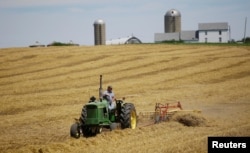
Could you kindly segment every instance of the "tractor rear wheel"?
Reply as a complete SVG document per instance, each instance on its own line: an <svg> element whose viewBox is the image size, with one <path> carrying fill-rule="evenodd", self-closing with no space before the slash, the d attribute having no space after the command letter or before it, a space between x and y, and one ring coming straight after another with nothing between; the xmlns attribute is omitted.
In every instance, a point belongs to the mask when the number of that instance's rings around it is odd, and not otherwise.
<svg viewBox="0 0 250 153"><path fill-rule="evenodd" d="M136 111L134 105L131 103L125 103L122 107L120 117L121 128L123 129L128 128L135 129L137 125L137 120Z"/></svg>
<svg viewBox="0 0 250 153"><path fill-rule="evenodd" d="M85 125L85 123L87 115L87 111L85 106L83 106L80 118L79 120L80 120L81 125Z"/></svg>
<svg viewBox="0 0 250 153"><path fill-rule="evenodd" d="M91 128L85 125L85 123L87 115L87 110L85 106L83 106L81 114L79 121L80 119L80 121L82 132L84 136L88 136L91 135L92 131L91 133Z"/></svg>

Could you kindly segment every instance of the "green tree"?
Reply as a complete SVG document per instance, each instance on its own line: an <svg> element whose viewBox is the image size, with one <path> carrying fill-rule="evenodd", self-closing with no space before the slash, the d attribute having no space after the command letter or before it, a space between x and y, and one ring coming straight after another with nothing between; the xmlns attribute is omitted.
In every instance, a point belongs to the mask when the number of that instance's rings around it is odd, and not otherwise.
<svg viewBox="0 0 250 153"><path fill-rule="evenodd" d="M249 43L250 43L250 37L246 37L244 41L244 37L242 40L242 42Z"/></svg>

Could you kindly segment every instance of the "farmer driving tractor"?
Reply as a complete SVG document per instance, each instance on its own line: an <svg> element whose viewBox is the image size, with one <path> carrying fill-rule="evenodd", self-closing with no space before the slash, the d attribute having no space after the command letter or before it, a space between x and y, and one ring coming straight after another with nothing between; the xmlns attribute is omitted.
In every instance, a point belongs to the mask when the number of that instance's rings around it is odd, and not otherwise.
<svg viewBox="0 0 250 153"><path fill-rule="evenodd" d="M113 91L112 93L112 87L110 84L107 88L107 90L103 92L103 95L101 96L109 102L109 107L108 105L109 110L115 109L116 105L115 107L115 95Z"/></svg>

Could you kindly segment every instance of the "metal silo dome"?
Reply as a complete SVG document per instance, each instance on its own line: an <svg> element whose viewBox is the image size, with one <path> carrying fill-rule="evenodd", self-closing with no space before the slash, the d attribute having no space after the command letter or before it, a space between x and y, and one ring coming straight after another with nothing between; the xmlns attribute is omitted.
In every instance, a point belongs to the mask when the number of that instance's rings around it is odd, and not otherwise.
<svg viewBox="0 0 250 153"><path fill-rule="evenodd" d="M95 19L94 25L97 24L105 24L104 20L100 19L96 20Z"/></svg>
<svg viewBox="0 0 250 153"><path fill-rule="evenodd" d="M172 9L168 11L167 12L164 17L165 21L165 33L168 33L181 32L181 15L180 11L179 11L175 9Z"/></svg>
<svg viewBox="0 0 250 153"><path fill-rule="evenodd" d="M172 9L168 11L167 12L165 15L166 16L181 16L181 15L180 11L179 11L175 9Z"/></svg>

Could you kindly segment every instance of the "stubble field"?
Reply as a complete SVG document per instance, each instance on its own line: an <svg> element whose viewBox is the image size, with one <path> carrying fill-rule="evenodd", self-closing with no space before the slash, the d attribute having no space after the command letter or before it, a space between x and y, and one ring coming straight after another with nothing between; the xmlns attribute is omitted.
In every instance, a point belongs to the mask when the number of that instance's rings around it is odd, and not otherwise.
<svg viewBox="0 0 250 153"><path fill-rule="evenodd" d="M122 45L120 46L74 47L28 48L18 48L0 49L0 87L1 93L0 106L0 152L37 152L42 153L53 152L122 152L153 153L173 152L200 153L207 152L207 136L250 136L250 47L238 46L173 45ZM147 126L140 126L134 130L128 129L103 132L95 137L75 139L69 136L70 125L80 116L82 106L88 102L90 96L98 96L99 80L99 74L102 74L104 87L111 84L118 99L126 96L126 101L134 103L137 111L153 111L156 102L164 103L170 100L180 101L184 109L198 109L202 111L201 115L206 119L206 124L201 126L189 127L173 121Z"/></svg>

